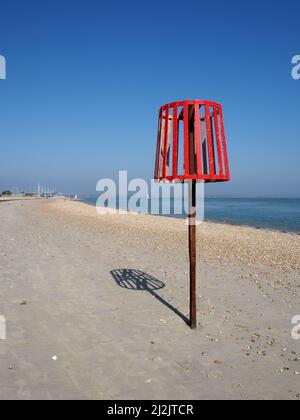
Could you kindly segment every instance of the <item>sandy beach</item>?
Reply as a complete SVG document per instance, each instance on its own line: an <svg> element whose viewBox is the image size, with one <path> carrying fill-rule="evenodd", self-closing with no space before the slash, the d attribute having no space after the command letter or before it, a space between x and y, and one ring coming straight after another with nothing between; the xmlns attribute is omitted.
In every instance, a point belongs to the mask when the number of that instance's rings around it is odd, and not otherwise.
<svg viewBox="0 0 300 420"><path fill-rule="evenodd" d="M7 340L0 340L0 399L300 399L300 340L294 340L291 335L293 317L300 314L300 235L244 227L205 223L198 227L198 329L194 332L187 326L189 277L188 270L187 228L183 220L143 215L98 215L95 208L82 203L60 200L23 200L0 202L1 229L0 238L0 314L6 317Z"/></svg>

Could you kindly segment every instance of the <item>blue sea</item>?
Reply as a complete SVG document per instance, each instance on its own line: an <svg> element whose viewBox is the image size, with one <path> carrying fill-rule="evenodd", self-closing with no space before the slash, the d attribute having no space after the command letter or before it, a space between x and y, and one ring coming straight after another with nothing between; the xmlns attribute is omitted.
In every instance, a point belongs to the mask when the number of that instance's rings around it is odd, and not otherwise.
<svg viewBox="0 0 300 420"><path fill-rule="evenodd" d="M300 234L300 198L205 198L205 220L222 223L237 225L243 225L258 228L265 228L275 230ZM91 205L96 205L97 197L81 197L80 200ZM186 217L186 213L179 216L174 214L173 217ZM149 199L149 207L152 202ZM171 209L174 207L171 204Z"/></svg>

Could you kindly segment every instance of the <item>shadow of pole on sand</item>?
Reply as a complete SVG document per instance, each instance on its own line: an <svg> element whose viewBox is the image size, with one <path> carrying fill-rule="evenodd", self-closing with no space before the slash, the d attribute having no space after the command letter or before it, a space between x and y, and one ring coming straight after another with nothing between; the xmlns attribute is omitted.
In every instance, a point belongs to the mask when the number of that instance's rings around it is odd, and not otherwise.
<svg viewBox="0 0 300 420"><path fill-rule="evenodd" d="M156 293L156 290L159 290L165 287L165 283L159 280L154 277L139 270L131 269L117 269L110 272L117 285L128 290L137 291L145 291L149 293L159 301L171 310L178 316L188 325L190 325L189 319L177 309Z"/></svg>

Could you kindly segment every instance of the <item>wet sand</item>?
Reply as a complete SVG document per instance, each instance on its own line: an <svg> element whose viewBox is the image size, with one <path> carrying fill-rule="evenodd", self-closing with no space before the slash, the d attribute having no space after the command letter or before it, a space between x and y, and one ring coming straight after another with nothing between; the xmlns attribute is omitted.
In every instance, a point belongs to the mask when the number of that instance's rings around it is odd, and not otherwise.
<svg viewBox="0 0 300 420"><path fill-rule="evenodd" d="M98 215L93 207L81 203L59 200L1 201L0 212L2 224L0 236L0 314L7 318L7 340L0 340L0 399L300 399L300 340L292 340L292 318L300 313L300 236L251 228L205 223L198 227L198 331L191 331L186 324L188 313L188 267L187 228L183 220L141 215Z"/></svg>

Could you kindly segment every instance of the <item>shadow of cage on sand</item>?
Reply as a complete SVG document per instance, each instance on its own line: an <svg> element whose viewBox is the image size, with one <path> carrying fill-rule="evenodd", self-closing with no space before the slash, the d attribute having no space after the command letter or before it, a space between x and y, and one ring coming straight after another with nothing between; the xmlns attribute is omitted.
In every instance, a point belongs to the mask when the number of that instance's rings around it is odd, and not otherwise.
<svg viewBox="0 0 300 420"><path fill-rule="evenodd" d="M165 283L158 279L142 271L134 269L117 269L110 272L110 273L118 286L125 289L135 291L143 291L148 292L154 297L161 303L167 307L172 311L179 317L188 325L190 324L188 317L183 314L176 308L156 293L157 290L161 290L165 287Z"/></svg>
<svg viewBox="0 0 300 420"><path fill-rule="evenodd" d="M154 277L139 270L131 269L120 269L111 271L113 277L118 286L131 290L142 291L158 290L165 287L165 283L159 280Z"/></svg>

